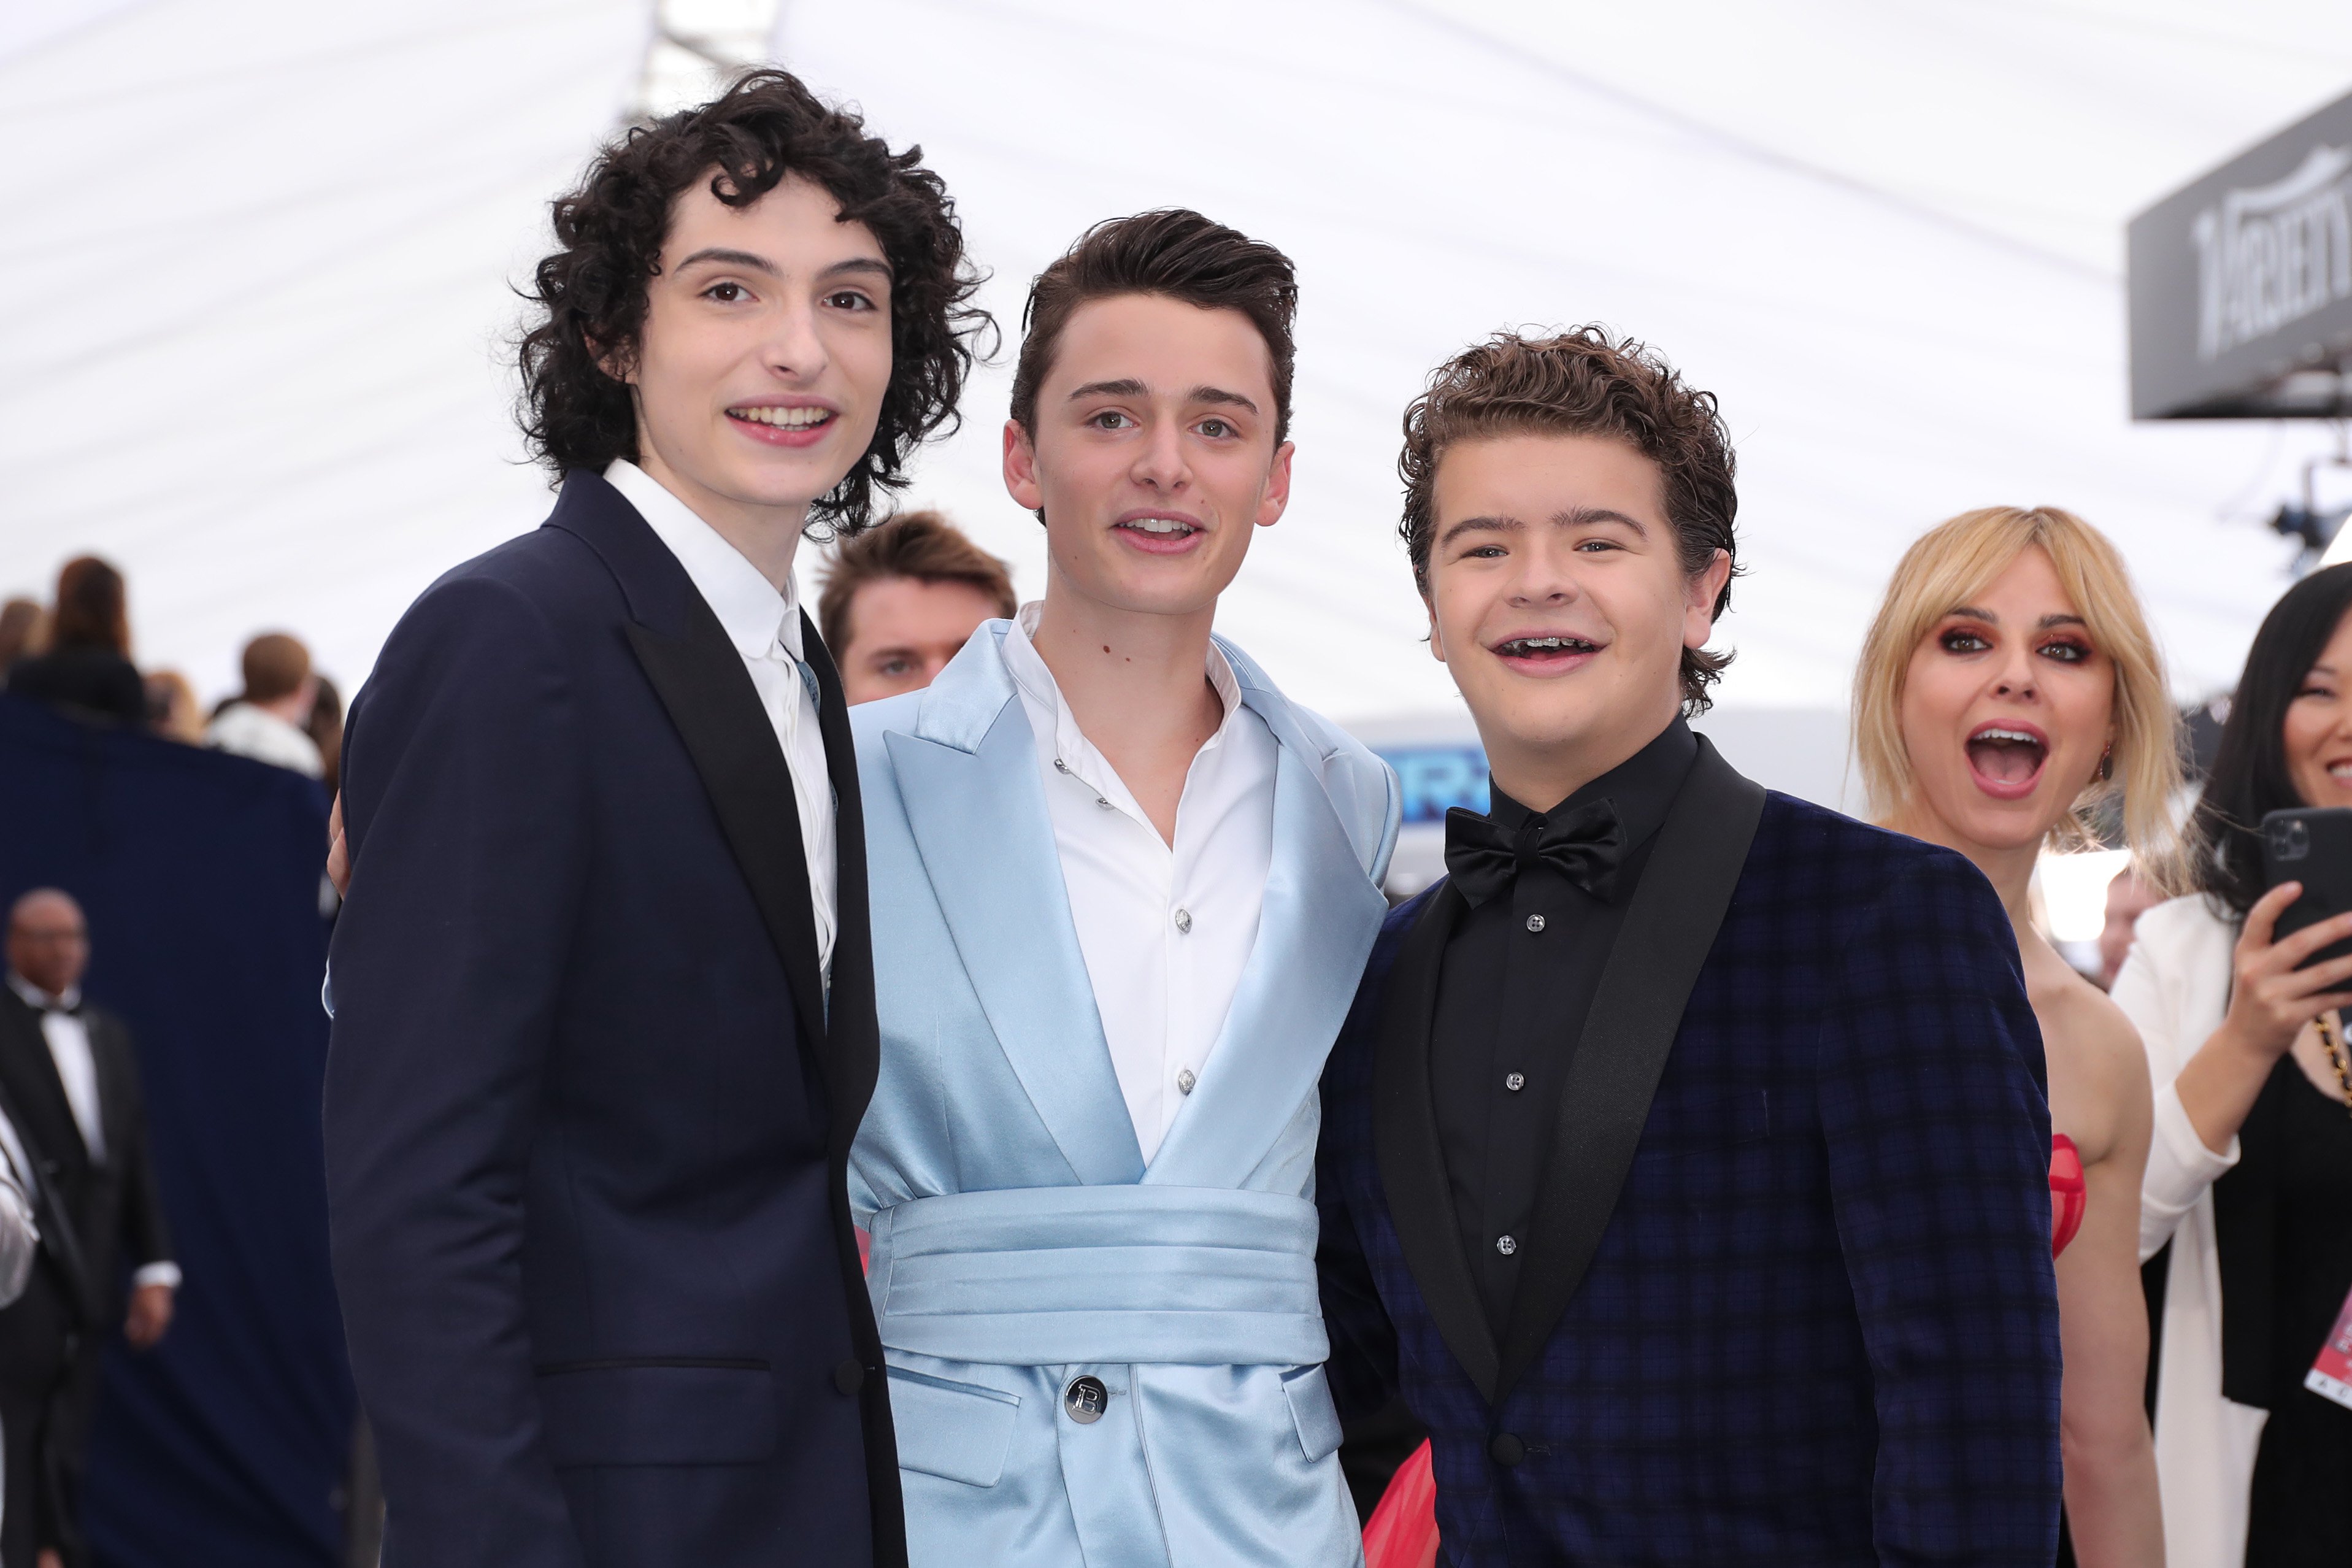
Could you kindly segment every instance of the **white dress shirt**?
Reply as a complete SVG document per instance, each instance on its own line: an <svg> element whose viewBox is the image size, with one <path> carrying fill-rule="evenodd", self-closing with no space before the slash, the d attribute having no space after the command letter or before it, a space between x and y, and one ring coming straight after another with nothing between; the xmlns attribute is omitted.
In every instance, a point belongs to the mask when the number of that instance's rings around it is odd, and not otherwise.
<svg viewBox="0 0 2352 1568"><path fill-rule="evenodd" d="M237 701L224 709L207 726L204 739L206 746L319 778L323 776L323 762L316 743L308 733L287 720L248 702Z"/></svg>
<svg viewBox="0 0 2352 1568"><path fill-rule="evenodd" d="M821 970L828 983L837 921L837 871L834 802L812 674L804 678L803 625L795 579L781 593L743 554L652 477L625 458L612 464L604 476L633 506L676 557L741 657L774 731L791 777L809 876Z"/></svg>
<svg viewBox="0 0 2352 1568"><path fill-rule="evenodd" d="M92 1164L103 1165L108 1161L95 1058L85 1020L68 1009L79 1009L82 1001L78 987L53 997L12 971L7 977L8 986L39 1016L43 1036L76 1125ZM157 1261L142 1266L133 1275L134 1286L163 1284L178 1288L183 1275L176 1262ZM7 1129L0 1148L21 1171L26 1158L14 1129L0 1116L0 1128Z"/></svg>
<svg viewBox="0 0 2352 1568"><path fill-rule="evenodd" d="M68 1009L79 1009L81 996L76 987L55 998L12 972L7 980L12 990L40 1016L42 1032L77 1127L93 1164L105 1164L106 1152L95 1062L85 1020Z"/></svg>
<svg viewBox="0 0 2352 1568"><path fill-rule="evenodd" d="M1205 672L1225 710L1221 726L1194 755L1180 801L1173 847L1163 838L1111 766L1081 733L1046 665L1030 642L1042 605L1024 605L1002 647L1029 720L1068 900L1114 1068L1146 1163L1156 1153L1216 1044L1256 939L1271 860L1277 742L1259 717L1244 705L1230 664L1212 644Z"/></svg>

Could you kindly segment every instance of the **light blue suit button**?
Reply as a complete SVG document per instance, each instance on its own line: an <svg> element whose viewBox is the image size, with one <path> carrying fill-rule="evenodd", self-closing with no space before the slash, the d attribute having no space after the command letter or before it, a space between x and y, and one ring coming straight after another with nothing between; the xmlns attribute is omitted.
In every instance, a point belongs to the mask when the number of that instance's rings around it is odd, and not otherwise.
<svg viewBox="0 0 2352 1568"><path fill-rule="evenodd" d="M1082 1375L1072 1380L1066 1387L1064 1400L1066 1412L1076 1424L1090 1425L1099 1420L1106 1411L1109 1395L1107 1387L1099 1379L1090 1375Z"/></svg>

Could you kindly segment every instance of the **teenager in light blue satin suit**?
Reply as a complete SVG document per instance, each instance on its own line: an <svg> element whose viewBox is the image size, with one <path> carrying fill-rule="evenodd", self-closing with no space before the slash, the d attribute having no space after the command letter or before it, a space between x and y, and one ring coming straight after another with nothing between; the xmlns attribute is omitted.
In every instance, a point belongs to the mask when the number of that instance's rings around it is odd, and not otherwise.
<svg viewBox="0 0 2352 1568"><path fill-rule="evenodd" d="M1246 657L1210 633L1217 596L1288 497L1291 268L1280 253L1190 213L1152 213L1098 227L1036 281L1005 439L1007 488L1046 522L1050 572L1045 602L983 627L929 689L856 709L883 1043L879 1080L853 1152L852 1198L873 1237L869 1282L887 1359L915 1568L1275 1568L1360 1563L1358 1521L1340 1472L1314 1262L1318 1080L1386 909L1379 888L1399 821L1390 770L1333 726L1286 700Z"/></svg>

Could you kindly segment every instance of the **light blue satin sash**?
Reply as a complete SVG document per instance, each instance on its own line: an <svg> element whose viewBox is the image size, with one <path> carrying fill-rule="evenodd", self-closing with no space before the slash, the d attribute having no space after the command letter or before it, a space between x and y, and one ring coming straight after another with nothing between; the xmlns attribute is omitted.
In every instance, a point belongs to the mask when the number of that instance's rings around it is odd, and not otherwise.
<svg viewBox="0 0 2352 1568"><path fill-rule="evenodd" d="M974 1363L1030 1366L1099 1363L1312 1366L1328 1358L1314 1261L1319 1225L1314 1205L1296 1195L1236 1190L1116 1184L987 1191L925 1197L876 1214L871 1227L870 1289L886 1347Z"/></svg>

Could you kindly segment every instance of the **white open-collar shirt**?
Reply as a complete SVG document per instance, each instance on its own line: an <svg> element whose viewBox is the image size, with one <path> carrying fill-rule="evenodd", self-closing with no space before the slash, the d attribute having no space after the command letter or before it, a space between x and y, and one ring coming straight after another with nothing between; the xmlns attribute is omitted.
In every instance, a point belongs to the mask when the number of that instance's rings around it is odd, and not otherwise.
<svg viewBox="0 0 2352 1568"><path fill-rule="evenodd" d="M1244 705L1231 665L1213 643L1204 671L1224 710L1220 727L1194 755L1180 801L1173 846L1163 839L1112 767L1082 734L1050 671L1030 640L1043 607L1025 605L1003 640L1003 654L1028 719L1073 920L1114 1068L1145 1160L1153 1158L1215 1046L1258 933L1271 859L1277 743L1261 719Z"/></svg>
<svg viewBox="0 0 2352 1568"><path fill-rule="evenodd" d="M837 923L837 861L833 795L813 684L803 678L804 646L796 578L781 592L740 552L682 501L638 467L624 458L610 465L604 476L634 507L679 563L744 661L785 759L791 779L809 877L821 971L829 979Z"/></svg>

